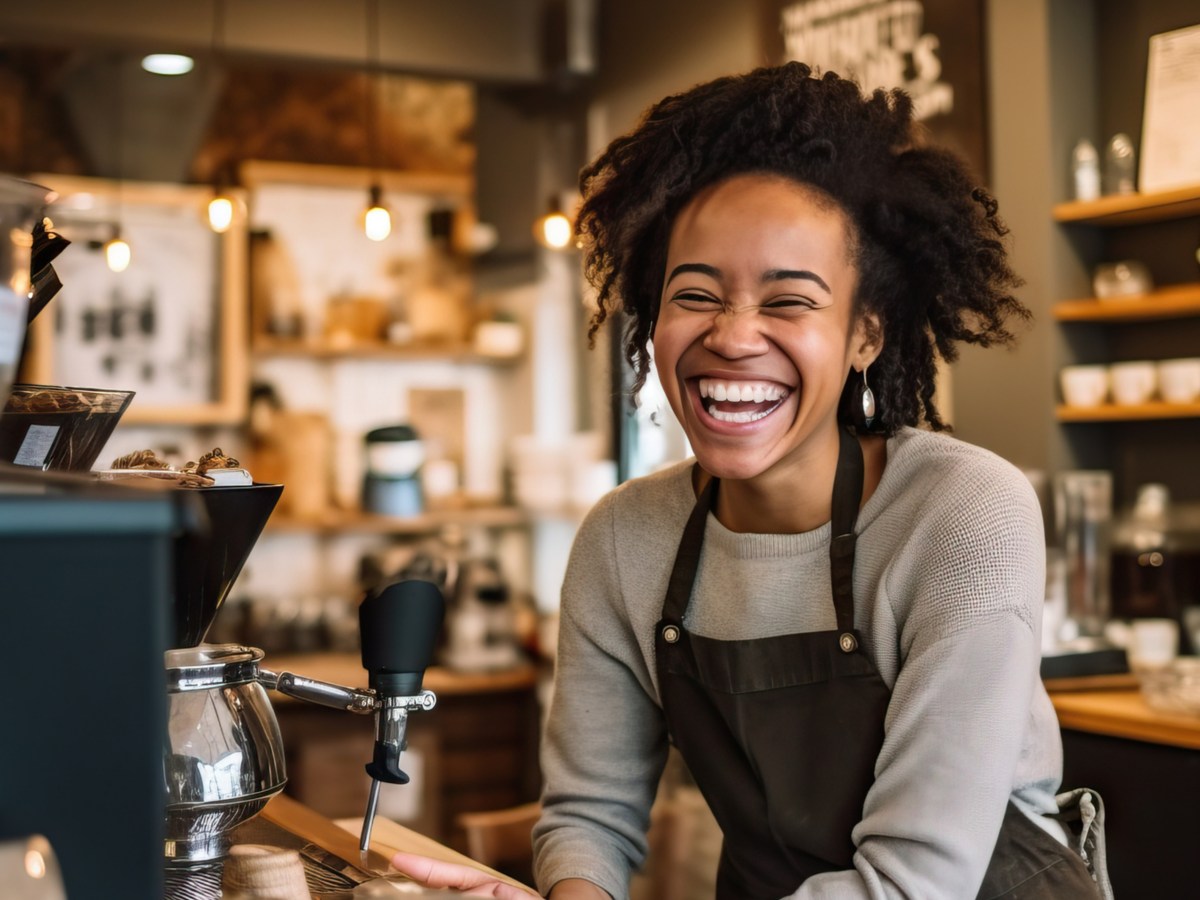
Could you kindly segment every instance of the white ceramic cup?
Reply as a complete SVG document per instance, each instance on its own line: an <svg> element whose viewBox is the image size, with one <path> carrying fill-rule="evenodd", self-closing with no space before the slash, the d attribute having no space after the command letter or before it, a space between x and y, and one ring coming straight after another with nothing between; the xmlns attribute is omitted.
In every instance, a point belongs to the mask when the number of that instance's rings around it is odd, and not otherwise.
<svg viewBox="0 0 1200 900"><path fill-rule="evenodd" d="M1107 399L1109 384L1109 375L1107 367L1102 365L1080 365L1066 367L1059 373L1064 401L1070 406L1089 407L1101 405Z"/></svg>
<svg viewBox="0 0 1200 900"><path fill-rule="evenodd" d="M1113 398L1116 403L1122 405L1135 405L1145 403L1154 395L1157 385L1157 367L1153 362L1138 361L1117 363L1110 366L1110 379Z"/></svg>
<svg viewBox="0 0 1200 900"><path fill-rule="evenodd" d="M1165 360L1158 363L1158 375L1159 389L1164 401L1175 403L1190 403L1200 399L1200 357Z"/></svg>
<svg viewBox="0 0 1200 900"><path fill-rule="evenodd" d="M1130 628L1130 637L1127 652L1130 666L1135 670L1156 669L1169 665L1178 655L1179 625L1175 620L1162 618L1133 619Z"/></svg>

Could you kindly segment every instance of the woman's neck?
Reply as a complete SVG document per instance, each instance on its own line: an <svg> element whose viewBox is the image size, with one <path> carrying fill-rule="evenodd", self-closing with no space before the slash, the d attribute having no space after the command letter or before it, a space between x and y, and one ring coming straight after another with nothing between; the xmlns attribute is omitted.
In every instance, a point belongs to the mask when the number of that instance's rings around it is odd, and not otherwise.
<svg viewBox="0 0 1200 900"><path fill-rule="evenodd" d="M786 534L812 531L831 519L833 483L836 471L839 443L835 432L831 450L824 448L801 459L797 458L751 479L722 480L714 513L723 526L736 533ZM886 440L878 436L858 437L864 456L864 483L861 503L865 504L879 484L886 462Z"/></svg>

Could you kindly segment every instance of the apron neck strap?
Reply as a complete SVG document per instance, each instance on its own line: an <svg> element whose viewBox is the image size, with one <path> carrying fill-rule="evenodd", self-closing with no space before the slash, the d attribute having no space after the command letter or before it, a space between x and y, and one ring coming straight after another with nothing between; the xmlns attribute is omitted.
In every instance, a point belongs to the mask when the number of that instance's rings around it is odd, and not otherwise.
<svg viewBox="0 0 1200 900"><path fill-rule="evenodd" d="M848 636L854 628L853 574L856 540L855 527L864 485L864 462L861 447L856 437L847 429L839 428L840 445L832 498L830 555L831 583L839 632Z"/></svg>
<svg viewBox="0 0 1200 900"><path fill-rule="evenodd" d="M663 608L663 619L681 626L683 616L688 604L699 564L708 513L714 507L719 479L711 476L698 497L684 529L670 578L667 594Z"/></svg>

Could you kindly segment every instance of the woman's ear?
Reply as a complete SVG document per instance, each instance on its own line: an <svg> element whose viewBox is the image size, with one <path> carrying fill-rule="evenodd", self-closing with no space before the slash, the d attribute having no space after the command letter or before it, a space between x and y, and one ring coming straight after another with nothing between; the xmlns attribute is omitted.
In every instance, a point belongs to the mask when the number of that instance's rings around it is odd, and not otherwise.
<svg viewBox="0 0 1200 900"><path fill-rule="evenodd" d="M853 347L852 364L854 369L860 372L875 361L882 351L884 338L882 325L878 315L872 312L865 312L857 317L853 339Z"/></svg>

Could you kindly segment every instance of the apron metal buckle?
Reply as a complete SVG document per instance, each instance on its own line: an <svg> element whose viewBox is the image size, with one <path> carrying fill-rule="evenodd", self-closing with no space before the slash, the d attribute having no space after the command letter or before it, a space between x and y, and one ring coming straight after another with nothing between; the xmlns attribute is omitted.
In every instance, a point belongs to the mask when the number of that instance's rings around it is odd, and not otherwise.
<svg viewBox="0 0 1200 900"><path fill-rule="evenodd" d="M838 641L840 649L846 653L854 652L858 646L858 642L853 634L847 632L841 634Z"/></svg>
<svg viewBox="0 0 1200 900"><path fill-rule="evenodd" d="M680 635L680 629L675 625L671 624L664 627L662 633L664 640L668 643L673 644L679 641Z"/></svg>

